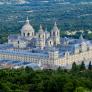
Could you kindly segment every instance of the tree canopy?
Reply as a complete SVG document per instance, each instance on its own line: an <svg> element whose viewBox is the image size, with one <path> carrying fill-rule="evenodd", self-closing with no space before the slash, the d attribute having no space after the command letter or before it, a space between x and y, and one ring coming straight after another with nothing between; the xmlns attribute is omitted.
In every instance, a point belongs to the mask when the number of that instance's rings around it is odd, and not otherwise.
<svg viewBox="0 0 92 92"><path fill-rule="evenodd" d="M63 69L59 67L57 70L39 70L35 71L29 68L28 67L24 69L25 68L18 69L14 70L16 69L1 69L0 72L0 91L3 92L92 92L92 70L88 68L89 69L85 68L84 68L84 64L83 61L81 65L76 65L76 63L73 63L72 68L73 69L69 70ZM83 70L82 72L81 69L83 69ZM77 72L76 70L77 68ZM89 64L90 66L90 63ZM83 65L83 68L82 67ZM84 70L85 69L85 72Z"/></svg>

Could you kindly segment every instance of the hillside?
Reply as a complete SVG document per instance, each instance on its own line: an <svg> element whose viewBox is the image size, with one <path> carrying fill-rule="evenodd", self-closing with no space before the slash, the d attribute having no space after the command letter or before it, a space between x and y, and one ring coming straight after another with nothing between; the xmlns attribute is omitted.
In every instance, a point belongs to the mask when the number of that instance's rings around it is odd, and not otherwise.
<svg viewBox="0 0 92 92"><path fill-rule="evenodd" d="M83 2L87 3L88 2L92 2L91 0L0 0L0 4L23 4L35 2L46 2L44 3L53 2L59 2L63 3L67 2L74 3L79 3Z"/></svg>
<svg viewBox="0 0 92 92"><path fill-rule="evenodd" d="M20 30L25 21L27 16L29 17L31 23L34 27L37 32L40 24L41 24L45 27L43 28L47 27L48 31L50 31L55 21L56 21L58 25L61 30L62 31L71 30L75 31L76 30L88 30L88 29L92 30L92 3L90 1L92 0L90 0L86 2L81 2L84 0L75 0L78 2L74 3L73 0L54 0L21 0L0 0L0 34L1 32L0 37L4 37L1 39L4 39L6 42L5 38L7 38L8 34L12 33L16 33L20 32ZM79 2L81 3L78 3Z"/></svg>

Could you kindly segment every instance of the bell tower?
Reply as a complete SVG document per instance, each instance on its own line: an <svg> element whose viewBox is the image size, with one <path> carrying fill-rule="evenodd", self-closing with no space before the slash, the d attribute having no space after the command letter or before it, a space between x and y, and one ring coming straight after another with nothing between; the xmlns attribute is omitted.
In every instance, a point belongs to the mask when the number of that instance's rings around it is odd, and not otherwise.
<svg viewBox="0 0 92 92"><path fill-rule="evenodd" d="M53 39L54 46L55 44L57 46L59 43L60 45L60 31L57 26L57 23L55 22L54 26L51 32L51 36Z"/></svg>
<svg viewBox="0 0 92 92"><path fill-rule="evenodd" d="M40 25L40 28L38 34L38 48L39 46L42 50L45 46L45 33L42 27L42 25Z"/></svg>

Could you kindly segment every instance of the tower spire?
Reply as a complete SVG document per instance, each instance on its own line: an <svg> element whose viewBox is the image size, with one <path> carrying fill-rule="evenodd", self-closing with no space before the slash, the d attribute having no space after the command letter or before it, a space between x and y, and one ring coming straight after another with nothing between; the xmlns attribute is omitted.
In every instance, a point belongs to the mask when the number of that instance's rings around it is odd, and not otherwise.
<svg viewBox="0 0 92 92"><path fill-rule="evenodd" d="M60 31L57 26L57 23L55 21L53 28L51 32L51 36L53 37L53 41L55 45L61 44L60 43Z"/></svg>
<svg viewBox="0 0 92 92"><path fill-rule="evenodd" d="M80 36L80 40L83 41L84 39L82 33Z"/></svg>
<svg viewBox="0 0 92 92"><path fill-rule="evenodd" d="M54 26L57 26L57 22L55 20Z"/></svg>
<svg viewBox="0 0 92 92"><path fill-rule="evenodd" d="M27 15L26 22L28 25L29 23L29 19Z"/></svg>
<svg viewBox="0 0 92 92"><path fill-rule="evenodd" d="M41 24L40 25L40 30L38 31L43 32L43 28Z"/></svg>
<svg viewBox="0 0 92 92"><path fill-rule="evenodd" d="M40 25L40 29L43 29L41 23Z"/></svg>
<svg viewBox="0 0 92 92"><path fill-rule="evenodd" d="M55 20L54 27L52 28L57 29L58 29L57 22Z"/></svg>

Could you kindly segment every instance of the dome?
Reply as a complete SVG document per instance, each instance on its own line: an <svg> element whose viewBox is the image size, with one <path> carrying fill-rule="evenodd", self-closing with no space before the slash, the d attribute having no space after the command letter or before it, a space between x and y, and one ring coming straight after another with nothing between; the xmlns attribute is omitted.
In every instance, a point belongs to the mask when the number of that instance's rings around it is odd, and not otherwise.
<svg viewBox="0 0 92 92"><path fill-rule="evenodd" d="M25 24L22 28L21 31L24 32L31 32L29 31L34 32L34 30L32 26L29 22L29 21L28 17Z"/></svg>

